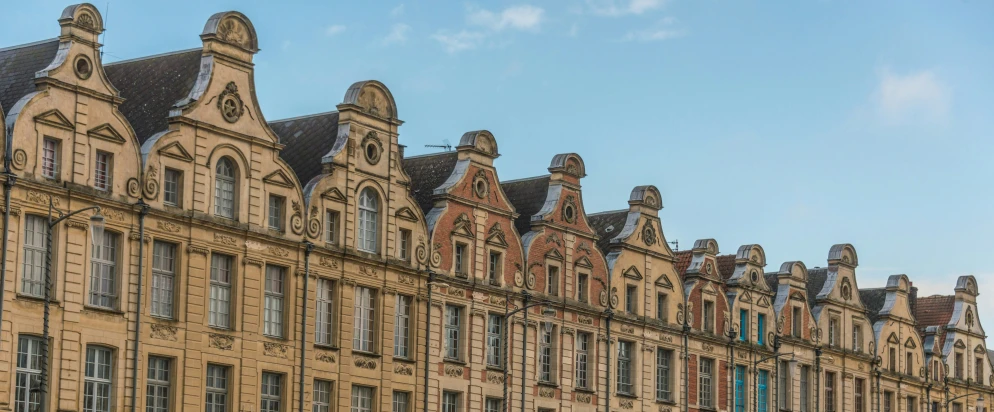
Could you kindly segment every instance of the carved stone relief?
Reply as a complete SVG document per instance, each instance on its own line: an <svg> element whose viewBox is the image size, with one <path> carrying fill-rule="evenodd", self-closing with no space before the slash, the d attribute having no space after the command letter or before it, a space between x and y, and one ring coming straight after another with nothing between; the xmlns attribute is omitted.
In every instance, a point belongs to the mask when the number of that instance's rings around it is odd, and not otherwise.
<svg viewBox="0 0 994 412"><path fill-rule="evenodd" d="M283 359L288 359L288 346L283 344L276 343L270 342L263 342L264 350L263 352L265 356L275 357Z"/></svg>
<svg viewBox="0 0 994 412"><path fill-rule="evenodd" d="M213 333L209 333L208 337L209 339L209 347L215 348L223 350L232 350L233 345L234 341L234 337L226 335Z"/></svg>
<svg viewBox="0 0 994 412"><path fill-rule="evenodd" d="M160 324L150 324L150 337L154 339L158 339L170 341L177 341L177 337L176 335L178 330L175 326Z"/></svg>

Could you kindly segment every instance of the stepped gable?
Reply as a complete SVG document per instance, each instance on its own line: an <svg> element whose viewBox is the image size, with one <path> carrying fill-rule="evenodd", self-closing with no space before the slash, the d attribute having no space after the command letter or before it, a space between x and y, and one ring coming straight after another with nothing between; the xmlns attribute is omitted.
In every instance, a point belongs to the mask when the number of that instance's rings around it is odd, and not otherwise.
<svg viewBox="0 0 994 412"><path fill-rule="evenodd" d="M330 152L338 139L343 137L338 137L338 127L339 113L336 111L273 121L269 122L269 126L279 137L281 143L285 145L284 149L280 152L280 156L291 167L301 183L305 185L322 172L322 156Z"/></svg>
<svg viewBox="0 0 994 412"><path fill-rule="evenodd" d="M727 281L733 274L735 269L736 254L727 254L723 255L716 256L716 263L718 267L719 273L721 275L722 279Z"/></svg>
<svg viewBox="0 0 994 412"><path fill-rule="evenodd" d="M814 308L816 305L816 300L823 287L827 280L828 274L828 268L814 268L808 270L807 293L807 297L809 308Z"/></svg>
<svg viewBox="0 0 994 412"><path fill-rule="evenodd" d="M588 214L587 218L593 228L599 237L597 244L598 248L606 255L610 246L611 240L619 234L624 229L629 211L627 208L622 210L600 212L592 214Z"/></svg>
<svg viewBox="0 0 994 412"><path fill-rule="evenodd" d="M458 159L458 152L450 151L409 157L402 159L402 168L411 179L410 189L412 195L426 216L433 207L434 190L443 184L452 174Z"/></svg>
<svg viewBox="0 0 994 412"><path fill-rule="evenodd" d="M933 295L931 296L918 298L916 303L914 316L918 324L919 331L922 332L929 326L937 326L941 328L947 326L952 316L955 304L955 295Z"/></svg>
<svg viewBox="0 0 994 412"><path fill-rule="evenodd" d="M551 175L540 176L509 181L501 183L501 187L508 199L514 207L518 215L514 223L519 235L523 235L531 231L531 217L539 212L542 208L546 199Z"/></svg>
<svg viewBox="0 0 994 412"><path fill-rule="evenodd" d="M887 293L886 288L871 288L867 289L859 289L859 295L862 302L867 311L871 326L875 324L880 316L880 312L883 307L886 300Z"/></svg>
<svg viewBox="0 0 994 412"><path fill-rule="evenodd" d="M202 47L117 62L104 65L104 69L111 82L120 92L125 101L119 108L132 126L138 139L141 144L154 135L167 129L169 113L176 103L188 96L196 81L200 70Z"/></svg>
<svg viewBox="0 0 994 412"><path fill-rule="evenodd" d="M59 41L56 37L52 39L0 49L0 105L6 113L10 113L14 104L24 96L36 90L34 81L35 73L47 67L54 59L59 47Z"/></svg>

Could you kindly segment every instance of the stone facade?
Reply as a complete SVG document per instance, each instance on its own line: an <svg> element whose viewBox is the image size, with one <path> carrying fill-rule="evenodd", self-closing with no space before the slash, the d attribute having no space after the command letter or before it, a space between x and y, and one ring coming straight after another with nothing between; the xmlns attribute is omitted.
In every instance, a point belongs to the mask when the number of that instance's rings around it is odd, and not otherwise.
<svg viewBox="0 0 994 412"><path fill-rule="evenodd" d="M209 403L225 411L368 410L492 411L507 390L509 407L535 411L638 411L945 412L983 412L976 398L994 399L991 366L976 304L978 285L972 275L958 278L953 296L919 297L908 276L892 275L883 289L857 287L858 254L851 244L832 245L824 269L790 261L771 272L761 245L745 245L723 256L715 239L699 239L689 251L672 250L659 218L663 200L655 186L634 187L625 210L587 214L583 202L584 160L574 152L552 156L547 175L501 183L493 160L500 156L496 136L484 130L465 133L455 151L405 158L399 136L398 108L387 86L375 81L356 82L333 112L267 122L256 101L252 61L259 47L252 21L236 11L214 14L200 35L203 48L108 64L100 60L101 15L91 4L69 6L59 18L59 39L0 49L0 134L5 170L3 306L0 339L0 410L30 411L38 377L44 307L44 220L52 206L59 214L98 205L107 225L105 238L92 241L87 211L53 227L48 410L204 410ZM538 303L530 308L505 320L505 314Z"/></svg>

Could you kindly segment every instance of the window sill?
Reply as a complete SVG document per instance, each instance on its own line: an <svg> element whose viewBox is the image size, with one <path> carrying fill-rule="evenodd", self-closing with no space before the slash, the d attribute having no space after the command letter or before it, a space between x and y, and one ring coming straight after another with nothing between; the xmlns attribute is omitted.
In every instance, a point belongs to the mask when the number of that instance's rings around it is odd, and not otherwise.
<svg viewBox="0 0 994 412"><path fill-rule="evenodd" d="M364 356L369 357L380 358L383 356L381 355L376 353L358 350L353 350L353 354L356 355Z"/></svg>
<svg viewBox="0 0 994 412"><path fill-rule="evenodd" d="M218 326L208 325L208 329L218 332L228 333L232 333L236 332L235 330L229 327L222 327Z"/></svg>
<svg viewBox="0 0 994 412"><path fill-rule="evenodd" d="M84 305L84 309L90 311L100 312L109 314L120 315L124 315L124 312L117 309L88 305Z"/></svg>
<svg viewBox="0 0 994 412"><path fill-rule="evenodd" d="M417 361L413 359L405 357L393 357L393 361L404 363L415 364L418 362Z"/></svg>
<svg viewBox="0 0 994 412"><path fill-rule="evenodd" d="M671 400L660 399L656 399L656 401L654 401L658 404L675 405L676 405L676 402Z"/></svg>
<svg viewBox="0 0 994 412"><path fill-rule="evenodd" d="M639 397L637 395L633 394L618 392L617 391L616 396L623 398L635 399L639 399Z"/></svg>
<svg viewBox="0 0 994 412"><path fill-rule="evenodd" d="M319 343L315 343L314 346L317 349L330 350L334 351L338 351L340 348L337 346L330 344Z"/></svg>
<svg viewBox="0 0 994 412"><path fill-rule="evenodd" d="M442 360L446 363L451 363L466 366L467 364L466 362L458 359L446 357Z"/></svg>
<svg viewBox="0 0 994 412"><path fill-rule="evenodd" d="M555 388L559 388L559 384L549 381L538 381L536 385L540 386Z"/></svg>
<svg viewBox="0 0 994 412"><path fill-rule="evenodd" d="M17 293L16 296L17 299L21 299L29 301L34 301L40 303L44 303L44 296L37 296L26 294L21 293ZM50 304L60 305L60 301L50 298Z"/></svg>
<svg viewBox="0 0 994 412"><path fill-rule="evenodd" d="M504 368L499 366L493 365L487 365L486 368L488 370L500 372L504 372L505 370Z"/></svg>
<svg viewBox="0 0 994 412"><path fill-rule="evenodd" d="M574 392L578 392L591 394L595 394L595 391L589 388L583 387L576 387L575 389L574 387Z"/></svg>
<svg viewBox="0 0 994 412"><path fill-rule="evenodd" d="M148 316L153 320L157 322L158 323L179 323L179 320L175 318L162 316L158 315L150 314Z"/></svg>
<svg viewBox="0 0 994 412"><path fill-rule="evenodd" d="M287 342L288 340L286 337L264 334L262 336L267 339L272 340L284 342Z"/></svg>

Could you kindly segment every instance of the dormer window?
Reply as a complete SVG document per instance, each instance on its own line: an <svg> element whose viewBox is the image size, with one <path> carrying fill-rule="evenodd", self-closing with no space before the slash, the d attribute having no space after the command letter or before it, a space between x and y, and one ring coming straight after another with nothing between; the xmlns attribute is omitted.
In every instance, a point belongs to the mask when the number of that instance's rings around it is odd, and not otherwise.
<svg viewBox="0 0 994 412"><path fill-rule="evenodd" d="M230 159L226 158L222 158L218 163L216 167L215 186L215 214L223 218L233 219L235 214L235 185L236 181L235 174L235 169Z"/></svg>
<svg viewBox="0 0 994 412"><path fill-rule="evenodd" d="M829 345L837 348L840 344L840 340L841 324L840 319L836 316L832 316L829 320L828 340Z"/></svg>
<svg viewBox="0 0 994 412"><path fill-rule="evenodd" d="M714 333L714 303L711 301L704 301L702 307L702 330L705 332Z"/></svg>
<svg viewBox="0 0 994 412"><path fill-rule="evenodd" d="M796 338L801 338L802 334L802 309L799 307L793 307L791 315L792 315L792 336Z"/></svg>
<svg viewBox="0 0 994 412"><path fill-rule="evenodd" d="M43 177L51 179L56 179L59 171L59 141L55 139L46 137L43 142L42 159L42 173Z"/></svg>
<svg viewBox="0 0 994 412"><path fill-rule="evenodd" d="M455 261L454 264L454 272L458 275L465 275L466 271L467 261L466 263L467 255L467 248L466 244L460 243L456 243L455 247L454 256Z"/></svg>
<svg viewBox="0 0 994 412"><path fill-rule="evenodd" d="M99 190L104 191L109 191L111 186L112 167L113 163L113 156L109 153L100 151L96 151L96 155L94 173L94 187Z"/></svg>
<svg viewBox="0 0 994 412"><path fill-rule="evenodd" d="M633 315L637 315L637 302L638 290L637 286L631 285L626 285L625 302L625 306L626 312Z"/></svg>
<svg viewBox="0 0 994 412"><path fill-rule="evenodd" d="M359 208L358 242L357 247L362 251L372 253L376 253L378 245L378 197L375 191L371 188L367 187L360 193L358 209Z"/></svg>
<svg viewBox="0 0 994 412"><path fill-rule="evenodd" d="M548 283L547 287L547 291L548 295L553 296L559 296L559 267L555 266L548 266L547 279Z"/></svg>
<svg viewBox="0 0 994 412"><path fill-rule="evenodd" d="M271 230L283 231L284 212L285 206L285 197L274 195L269 195L268 225Z"/></svg>
<svg viewBox="0 0 994 412"><path fill-rule="evenodd" d="M577 299L579 302L588 303L588 294L589 286L588 275L582 273L578 275L577 286Z"/></svg>

